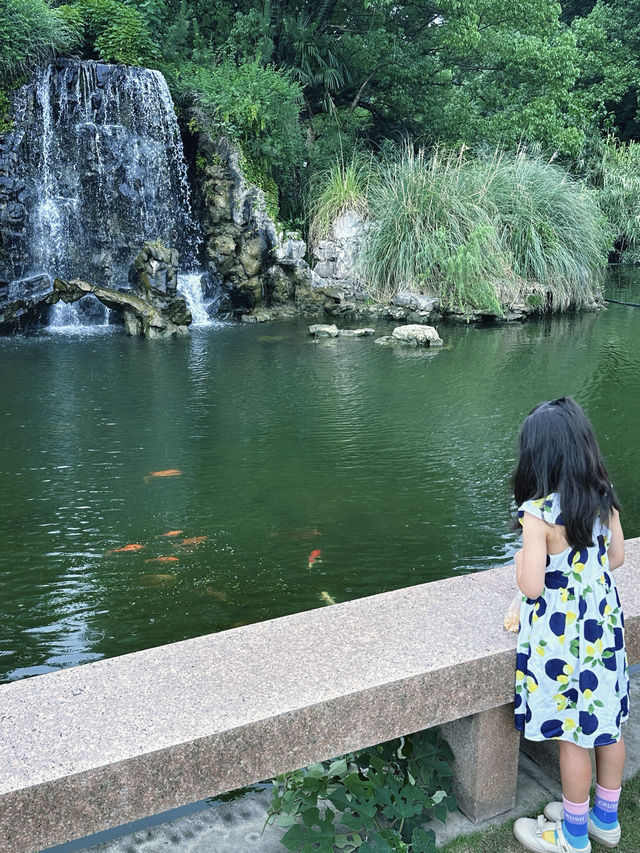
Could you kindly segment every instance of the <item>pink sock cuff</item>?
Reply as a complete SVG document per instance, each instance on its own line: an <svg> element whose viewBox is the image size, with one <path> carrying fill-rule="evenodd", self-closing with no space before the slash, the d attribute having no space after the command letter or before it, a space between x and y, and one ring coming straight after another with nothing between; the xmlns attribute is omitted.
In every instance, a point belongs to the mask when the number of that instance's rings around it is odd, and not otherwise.
<svg viewBox="0 0 640 853"><path fill-rule="evenodd" d="M613 802L617 802L619 799L621 791L621 788L611 790L603 787L596 783L596 787L595 791L596 797L609 801Z"/></svg>
<svg viewBox="0 0 640 853"><path fill-rule="evenodd" d="M563 796L563 803L565 814L568 812L575 815L583 815L588 813L589 809L589 798L583 803L574 803L568 800Z"/></svg>

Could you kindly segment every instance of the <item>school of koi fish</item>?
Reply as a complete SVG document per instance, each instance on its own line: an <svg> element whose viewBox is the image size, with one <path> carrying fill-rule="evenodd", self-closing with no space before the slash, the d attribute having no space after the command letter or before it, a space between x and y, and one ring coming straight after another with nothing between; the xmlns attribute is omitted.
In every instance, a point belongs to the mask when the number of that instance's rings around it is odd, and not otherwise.
<svg viewBox="0 0 640 853"><path fill-rule="evenodd" d="M154 587L173 585L177 579L175 574L141 574L138 581L144 585ZM271 532L270 537L284 536L293 539L305 540L321 535L321 531L316 528L309 529ZM172 547L182 549L187 553L207 541L208 537L204 535L183 538L180 542L171 542ZM151 472L143 477L144 482L148 483L151 479L176 477L182 474L181 469L171 468ZM146 548L143 543L130 543L120 547L107 550L106 555L136 552ZM153 563L160 564L171 564L179 562L179 557L170 555L160 555L145 559L145 564ZM220 601L228 601L226 594L210 587L206 587L201 590L202 594L208 595ZM307 560L309 570L313 567L315 563L321 561L321 549L313 549L310 553ZM183 535L184 531L177 529L158 534L156 538L175 538ZM326 591L322 591L319 596L324 603L331 605L336 604L335 599Z"/></svg>

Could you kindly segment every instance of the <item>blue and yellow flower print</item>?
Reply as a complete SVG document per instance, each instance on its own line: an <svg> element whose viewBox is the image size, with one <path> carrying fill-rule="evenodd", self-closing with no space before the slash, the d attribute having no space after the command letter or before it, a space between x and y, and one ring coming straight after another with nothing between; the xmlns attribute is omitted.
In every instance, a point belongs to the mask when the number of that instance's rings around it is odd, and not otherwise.
<svg viewBox="0 0 640 853"><path fill-rule="evenodd" d="M610 744L619 740L621 724L628 718L628 696L629 686L624 638L624 620L614 579L608 568L607 551L612 533L597 519L593 532L593 546L581 549L568 548L558 554L548 555L544 591L538 599L532 600L523 596L517 650L515 696L515 724L528 740L564 739L586 747ZM542 499L525 502L518 510L519 519L527 512L551 524L563 524L559 496L552 494Z"/></svg>

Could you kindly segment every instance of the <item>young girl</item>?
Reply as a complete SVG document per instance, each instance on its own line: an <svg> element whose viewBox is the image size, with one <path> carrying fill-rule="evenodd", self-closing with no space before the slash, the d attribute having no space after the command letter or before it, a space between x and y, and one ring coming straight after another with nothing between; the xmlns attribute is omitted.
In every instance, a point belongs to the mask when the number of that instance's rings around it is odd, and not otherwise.
<svg viewBox="0 0 640 853"><path fill-rule="evenodd" d="M590 836L606 847L616 847L622 835L616 815L626 751L619 726L628 718L628 683L623 614L611 571L624 562L624 539L619 518L619 504L607 474L593 430L579 404L565 397L538 405L526 417L519 434L520 455L514 475L514 492L524 542L515 559L518 588L523 592L518 639L515 699L515 724L530 741L558 740L563 802L549 803L537 820L521 818L514 825L515 836L528 850L567 853L591 851ZM595 804L589 812L591 777L590 748L595 746L597 777Z"/></svg>

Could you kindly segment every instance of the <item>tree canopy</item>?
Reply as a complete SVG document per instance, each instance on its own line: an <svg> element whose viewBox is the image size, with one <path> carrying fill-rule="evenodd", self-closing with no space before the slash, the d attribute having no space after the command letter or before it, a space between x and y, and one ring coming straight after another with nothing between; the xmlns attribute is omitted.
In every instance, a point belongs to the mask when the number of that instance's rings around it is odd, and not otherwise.
<svg viewBox="0 0 640 853"><path fill-rule="evenodd" d="M178 98L196 92L213 122L225 121L259 160L273 152L282 173L286 159L306 160L312 169L335 157L344 148L377 147L409 137L423 144L467 145L471 147L532 145L544 153L577 160L604 135L615 133L623 140L638 139L637 95L640 78L640 0L424 0L67 0L0 0L0 78L5 85L32 65L60 53L161 68Z"/></svg>

